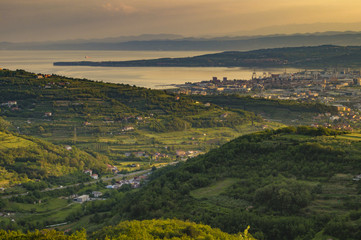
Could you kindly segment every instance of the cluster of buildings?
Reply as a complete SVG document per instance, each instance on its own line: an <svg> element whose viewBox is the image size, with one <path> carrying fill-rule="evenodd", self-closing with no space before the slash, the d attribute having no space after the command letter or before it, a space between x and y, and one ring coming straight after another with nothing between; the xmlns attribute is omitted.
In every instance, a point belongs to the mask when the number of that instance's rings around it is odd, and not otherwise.
<svg viewBox="0 0 361 240"><path fill-rule="evenodd" d="M99 179L99 178L98 174L92 173L94 172L90 169L86 169L88 170L84 170L84 173L88 175L93 179L95 180Z"/></svg>
<svg viewBox="0 0 361 240"><path fill-rule="evenodd" d="M76 195L72 195L71 197L75 202L82 203L93 200L100 200L100 197L104 194L101 192L97 191L93 191L91 194L91 196L87 194L81 195L80 196Z"/></svg>
<svg viewBox="0 0 361 240"><path fill-rule="evenodd" d="M44 87L45 89L60 88L66 88L72 83L68 82L48 82ZM50 76L52 75L37 75L39 79L40 78L48 78L46 77L45 76L51 77ZM40 76L44 76L44 77L42 77Z"/></svg>
<svg viewBox="0 0 361 240"><path fill-rule="evenodd" d="M177 150L176 152L176 156L179 157L186 157L190 158L195 157L203 153L203 152L195 150L184 151L182 150Z"/></svg>
<svg viewBox="0 0 361 240"><path fill-rule="evenodd" d="M340 72L334 70L330 71L305 71L307 70L295 73L287 73L285 72L280 74L264 73L260 76L257 76L254 72L252 79L246 80L230 80L226 77L219 79L215 77L208 81L204 81L193 83L188 82L181 85L175 85L179 89L174 90L179 94L190 94L205 95L235 93L262 92L272 89L277 89L294 90L298 88L307 88L308 92L312 88L314 93L310 93L311 97L318 92L325 90L337 90L347 86L361 86L361 75L360 71L344 70ZM292 97L298 98L297 94Z"/></svg>
<svg viewBox="0 0 361 240"><path fill-rule="evenodd" d="M1 103L0 106L4 107L8 107L9 108L13 111L15 111L19 110L18 104L17 101L7 101L9 102Z"/></svg>
<svg viewBox="0 0 361 240"><path fill-rule="evenodd" d="M126 152L125 151L124 156L130 158L128 157L143 158L148 158L153 160L158 161L165 158L169 158L169 154L157 152L152 154L151 153L147 153L143 151L139 151L137 152Z"/></svg>
<svg viewBox="0 0 361 240"><path fill-rule="evenodd" d="M178 158L176 157L184 158L188 157L189 158L198 156L198 155L204 153L198 150L191 150L187 151L181 150L175 150L175 154L170 155L165 153L158 152L152 153L148 153L143 151L135 152L126 152L125 151L124 156L130 158L128 157L143 158L147 158L152 160L157 161L165 160L171 158ZM136 166L129 166L132 167L138 167Z"/></svg>
<svg viewBox="0 0 361 240"><path fill-rule="evenodd" d="M124 180L118 181L114 184L107 185L106 188L109 189L118 189L122 187L124 185L129 185L133 188L139 188L142 181L145 181L147 178L149 173L147 173L147 174L139 176L133 178L128 180Z"/></svg>

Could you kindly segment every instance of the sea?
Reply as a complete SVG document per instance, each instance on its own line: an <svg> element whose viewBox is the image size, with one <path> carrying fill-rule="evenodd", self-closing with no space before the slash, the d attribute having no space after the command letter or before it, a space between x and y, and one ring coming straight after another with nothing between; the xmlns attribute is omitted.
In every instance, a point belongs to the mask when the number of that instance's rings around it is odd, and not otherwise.
<svg viewBox="0 0 361 240"><path fill-rule="evenodd" d="M250 80L254 71L257 76L262 76L264 72L280 73L285 71L285 69L255 69L234 67L230 68L222 67L98 67L76 66L53 66L53 62L64 61L119 61L162 58L168 58L189 57L213 53L216 52L192 51L85 51L43 50L39 51L9 50L0 50L0 68L13 70L22 69L30 72L48 74L56 74L62 76L114 83L120 83L155 89L165 89L174 87L177 84L183 84L186 82L198 82L212 79L214 77L221 79L225 77L230 80L237 79ZM287 71L297 71L297 69L287 69Z"/></svg>

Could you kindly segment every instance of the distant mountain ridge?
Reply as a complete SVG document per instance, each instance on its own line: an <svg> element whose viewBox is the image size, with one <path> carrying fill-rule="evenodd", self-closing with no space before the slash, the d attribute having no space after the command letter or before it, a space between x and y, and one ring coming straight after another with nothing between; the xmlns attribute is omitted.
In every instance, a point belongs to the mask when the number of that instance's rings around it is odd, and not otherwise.
<svg viewBox="0 0 361 240"><path fill-rule="evenodd" d="M128 36L112 38L85 40L75 40L52 42L28 42L16 43L4 42L0 43L0 50L117 50L152 51L229 51L233 50L244 51L266 48L295 47L308 46L328 45L351 46L357 46L361 45L361 32L325 32L323 33L297 34L287 35L246 36L237 36L235 37L229 36L209 38L186 38L180 35L166 34L152 34L136 36Z"/></svg>

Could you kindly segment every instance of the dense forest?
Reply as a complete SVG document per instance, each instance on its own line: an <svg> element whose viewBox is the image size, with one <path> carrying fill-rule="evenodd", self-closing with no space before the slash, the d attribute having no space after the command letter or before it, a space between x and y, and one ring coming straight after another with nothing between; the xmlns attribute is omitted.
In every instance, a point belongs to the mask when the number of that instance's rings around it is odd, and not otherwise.
<svg viewBox="0 0 361 240"><path fill-rule="evenodd" d="M255 50L245 52L233 51L183 58L166 58L146 60L120 61L115 61L93 62L89 61L75 62L55 62L54 65L58 66L94 66L117 67L194 67L283 67L314 68L312 69L335 67L344 67L359 68L361 65L361 48L357 46L349 46L345 47L341 46L323 45L324 46L306 47L299 47L279 48Z"/></svg>
<svg viewBox="0 0 361 240"><path fill-rule="evenodd" d="M176 166L158 170L152 174L152 180L139 191L120 196L119 200L111 205L103 202L103 211L111 211L113 218L102 216L102 224L109 224L116 219L138 219L171 218L186 219L211 225L233 234L251 224L253 236L258 239L311 239L318 235L328 235L342 239L360 239L360 202L361 185L352 178L361 173L360 142L347 139L345 133L323 128L291 127L273 131L267 131L240 137L226 144L220 148ZM102 209L99 205L89 205L88 212L92 209Z"/></svg>

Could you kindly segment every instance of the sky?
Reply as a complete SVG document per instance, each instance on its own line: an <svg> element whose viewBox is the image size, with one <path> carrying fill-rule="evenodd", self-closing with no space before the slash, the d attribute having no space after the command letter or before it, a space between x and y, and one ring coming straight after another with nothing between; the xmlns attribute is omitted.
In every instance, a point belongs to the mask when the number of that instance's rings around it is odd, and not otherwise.
<svg viewBox="0 0 361 240"><path fill-rule="evenodd" d="M88 39L112 37L147 34L178 34L189 37L232 35L251 35L286 34L304 32L342 31L361 31L361 0L219 0L1 0L0 9L0 41L24 42L29 41L49 41L73 39Z"/></svg>

